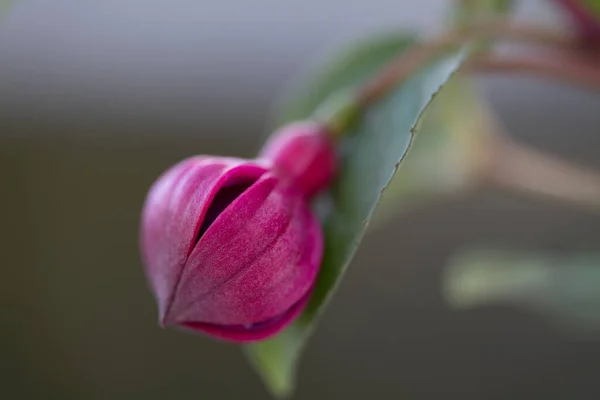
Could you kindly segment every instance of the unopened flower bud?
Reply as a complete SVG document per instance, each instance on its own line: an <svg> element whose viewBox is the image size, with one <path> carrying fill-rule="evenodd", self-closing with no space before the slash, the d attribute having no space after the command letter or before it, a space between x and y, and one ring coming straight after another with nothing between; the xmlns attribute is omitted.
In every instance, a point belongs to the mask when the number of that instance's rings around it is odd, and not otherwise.
<svg viewBox="0 0 600 400"><path fill-rule="evenodd" d="M211 156L197 156L182 161L164 172L150 188L143 208L141 226L141 251L148 278L158 304L160 324L173 325L205 333L217 338L239 342L257 341L270 337L289 325L302 311L308 302L322 261L324 241L321 226L310 210L310 197L330 183L335 169L335 151L324 129L313 123L292 124L276 132L260 158L256 160Z"/></svg>
<svg viewBox="0 0 600 400"><path fill-rule="evenodd" d="M308 299L320 266L323 249L323 239L320 224L311 213L304 194L265 166L257 162L221 157L194 157L181 162L164 173L150 189L143 211L141 231L141 249L148 277L158 303L161 324L179 326L203 332L218 338L240 342L264 339L284 328L302 311Z"/></svg>
<svg viewBox="0 0 600 400"><path fill-rule="evenodd" d="M294 185L309 197L314 195L329 185L336 171L337 162L336 153L332 137L324 126L315 122L297 122L285 126L274 133L261 152L261 156L271 161L276 169L284 176L294 181Z"/></svg>

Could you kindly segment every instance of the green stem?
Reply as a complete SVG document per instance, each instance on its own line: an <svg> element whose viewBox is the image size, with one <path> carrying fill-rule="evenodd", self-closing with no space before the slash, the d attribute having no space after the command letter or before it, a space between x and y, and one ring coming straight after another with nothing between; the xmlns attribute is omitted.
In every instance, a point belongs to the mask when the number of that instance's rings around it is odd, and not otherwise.
<svg viewBox="0 0 600 400"><path fill-rule="evenodd" d="M315 112L313 116L314 120L319 121L326 125L330 133L336 139L342 136L352 129L360 117L361 113L361 109L356 101L356 95L354 90L347 90L334 93L334 95L327 99Z"/></svg>

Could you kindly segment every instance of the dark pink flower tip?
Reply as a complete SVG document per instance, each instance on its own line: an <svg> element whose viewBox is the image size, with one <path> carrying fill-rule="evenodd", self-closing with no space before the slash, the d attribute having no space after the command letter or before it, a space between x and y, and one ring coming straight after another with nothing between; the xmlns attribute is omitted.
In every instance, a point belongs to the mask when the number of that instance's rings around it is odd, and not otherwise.
<svg viewBox="0 0 600 400"><path fill-rule="evenodd" d="M320 225L311 213L303 193L268 169L265 164L233 158L205 156L184 160L164 173L150 189L143 209L141 227L141 250L148 277L157 300L161 324L178 326L199 331L218 338L239 342L260 340L270 337L291 323L305 306L319 269L323 251L323 239Z"/></svg>
<svg viewBox="0 0 600 400"><path fill-rule="evenodd" d="M307 121L287 125L276 131L265 145L260 156L271 161L277 170L292 181L294 185L304 192L309 198L328 186L336 173L337 165L337 158L335 146L331 135L323 124Z"/></svg>

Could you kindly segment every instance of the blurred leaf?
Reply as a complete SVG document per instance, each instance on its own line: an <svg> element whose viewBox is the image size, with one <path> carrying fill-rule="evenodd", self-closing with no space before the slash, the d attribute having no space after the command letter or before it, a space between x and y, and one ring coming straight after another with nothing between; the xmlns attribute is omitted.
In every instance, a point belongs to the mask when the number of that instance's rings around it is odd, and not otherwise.
<svg viewBox="0 0 600 400"><path fill-rule="evenodd" d="M17 0L0 0L0 16L1 16L9 11L12 6L16 1Z"/></svg>
<svg viewBox="0 0 600 400"><path fill-rule="evenodd" d="M581 0L581 2L586 9L595 14L596 17L598 17L600 13L600 0Z"/></svg>
<svg viewBox="0 0 600 400"><path fill-rule="evenodd" d="M504 16L514 10L515 0L454 0L454 5L451 11L451 16L454 23L460 27L465 27L478 20L484 20Z"/></svg>
<svg viewBox="0 0 600 400"><path fill-rule="evenodd" d="M395 214L417 205L421 206L432 200L465 192L476 183L479 177L479 169L486 153L484 140L487 134L495 129L492 113L487 104L477 93L472 82L461 76L454 76L442 89L423 117L420 128L400 169L386 190L377 209L375 223L386 222Z"/></svg>
<svg viewBox="0 0 600 400"><path fill-rule="evenodd" d="M274 125L279 126L288 122L308 118L324 103L340 91L358 86L384 65L416 42L416 37L405 33L398 34L392 33L360 42L340 54L331 62L326 65L317 65L314 71L293 85L283 99L276 105L275 112Z"/></svg>
<svg viewBox="0 0 600 400"><path fill-rule="evenodd" d="M459 309L466 309L494 303L506 303L526 307L532 311L546 316L572 332L600 331L600 253L585 253L565 255L554 255L542 253L529 253L486 250L473 250L463 252L453 259L446 271L443 284L446 301L453 307Z"/></svg>
<svg viewBox="0 0 600 400"><path fill-rule="evenodd" d="M600 15L600 0L586 0L587 5L588 5L593 12L597 14L595 15Z"/></svg>
<svg viewBox="0 0 600 400"><path fill-rule="evenodd" d="M323 263L311 301L302 316L288 329L272 339L247 346L247 352L252 362L273 394L280 397L291 394L294 384L296 363L302 349L315 326L315 322L349 264L361 240L382 193L389 183L412 140L412 131L434 95L458 68L464 57L464 51L456 51L440 57L402 83L385 99L371 109L358 124L355 131L342 138L340 145L341 151L341 170L333 187L320 200L320 206L325 205L329 211L322 221L327 243ZM293 120L309 118L322 103L339 91L359 84L381 67L384 63L408 48L413 41L405 35L397 35L365 42L346 53L313 78L306 81L296 95L285 103L281 109L280 123Z"/></svg>
<svg viewBox="0 0 600 400"><path fill-rule="evenodd" d="M494 19L503 18L508 18L513 10L515 2L514 0L454 0L450 15L450 24L456 28L463 29L472 26L476 23L483 23ZM496 40L485 38L480 38L473 47L472 52L484 52L489 50Z"/></svg>

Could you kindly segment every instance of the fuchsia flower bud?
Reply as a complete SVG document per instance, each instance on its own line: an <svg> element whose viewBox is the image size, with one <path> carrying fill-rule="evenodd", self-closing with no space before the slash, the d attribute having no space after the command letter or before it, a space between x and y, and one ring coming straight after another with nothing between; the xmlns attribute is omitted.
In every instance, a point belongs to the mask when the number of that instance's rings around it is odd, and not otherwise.
<svg viewBox="0 0 600 400"><path fill-rule="evenodd" d="M270 159L279 171L294 180L296 185L310 197L328 185L335 173L337 163L335 150L331 135L325 132L322 125L312 122L299 122L285 126L276 132L266 144L261 153L263 157Z"/></svg>
<svg viewBox="0 0 600 400"><path fill-rule="evenodd" d="M278 147L265 152L265 158L253 161L227 157L199 156L184 160L163 173L150 189L143 209L141 227L141 251L147 274L158 304L161 324L178 326L205 333L218 338L240 342L260 340L270 337L291 323L307 303L320 266L323 252L323 238L320 224L310 211L309 197L327 185L332 177L335 155L328 141L317 141L295 131L304 125L284 130L274 140ZM322 128L312 130L313 134L325 135Z"/></svg>

